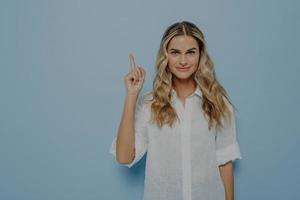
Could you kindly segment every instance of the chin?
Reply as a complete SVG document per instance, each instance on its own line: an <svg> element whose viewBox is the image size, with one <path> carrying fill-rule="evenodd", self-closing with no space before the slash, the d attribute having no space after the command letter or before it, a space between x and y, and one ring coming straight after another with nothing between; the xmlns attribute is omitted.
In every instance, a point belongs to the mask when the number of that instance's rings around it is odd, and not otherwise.
<svg viewBox="0 0 300 200"><path fill-rule="evenodd" d="M180 79L184 80L188 79L193 75L191 74L174 74L177 79Z"/></svg>

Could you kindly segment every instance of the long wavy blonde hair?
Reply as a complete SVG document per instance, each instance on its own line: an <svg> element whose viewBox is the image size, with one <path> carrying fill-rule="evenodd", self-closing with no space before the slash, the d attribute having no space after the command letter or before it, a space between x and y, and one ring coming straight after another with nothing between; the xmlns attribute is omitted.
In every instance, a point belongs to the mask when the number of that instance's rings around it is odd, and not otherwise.
<svg viewBox="0 0 300 200"><path fill-rule="evenodd" d="M156 75L154 79L153 84L151 111L151 120L159 126L157 127L161 127L165 124L169 124L171 128L176 119L179 119L175 110L171 105L172 79L172 75L168 68L168 60L167 47L171 39L176 36L183 35L191 36L196 39L199 46L200 55L199 58L199 62L197 70L193 75L193 77L202 92L202 98L201 105L208 123L209 131L213 126L218 127L223 127L223 122L229 122L232 115L229 106L232 105L230 101L227 93L217 80L215 74L213 61L208 54L206 47L206 43L202 31L197 26L190 22L184 21L175 23L167 28L161 40L156 60ZM221 120L225 118L225 121Z"/></svg>

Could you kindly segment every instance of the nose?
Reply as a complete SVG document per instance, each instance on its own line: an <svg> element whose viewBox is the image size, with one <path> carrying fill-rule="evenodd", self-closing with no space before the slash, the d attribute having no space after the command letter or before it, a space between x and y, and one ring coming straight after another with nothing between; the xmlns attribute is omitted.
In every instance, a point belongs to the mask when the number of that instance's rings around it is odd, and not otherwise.
<svg viewBox="0 0 300 200"><path fill-rule="evenodd" d="M187 60L185 56L186 55L182 55L180 58L179 62L181 66L183 66L187 65Z"/></svg>

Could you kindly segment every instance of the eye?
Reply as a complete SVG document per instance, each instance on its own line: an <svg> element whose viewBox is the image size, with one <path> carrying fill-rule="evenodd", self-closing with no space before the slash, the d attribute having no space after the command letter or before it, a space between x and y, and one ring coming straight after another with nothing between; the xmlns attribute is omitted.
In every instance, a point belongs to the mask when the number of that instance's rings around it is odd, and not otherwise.
<svg viewBox="0 0 300 200"><path fill-rule="evenodd" d="M172 52L171 53L171 54L176 55L179 53L174 51Z"/></svg>
<svg viewBox="0 0 300 200"><path fill-rule="evenodd" d="M191 51L189 52L187 53L189 54L195 54L195 51Z"/></svg>

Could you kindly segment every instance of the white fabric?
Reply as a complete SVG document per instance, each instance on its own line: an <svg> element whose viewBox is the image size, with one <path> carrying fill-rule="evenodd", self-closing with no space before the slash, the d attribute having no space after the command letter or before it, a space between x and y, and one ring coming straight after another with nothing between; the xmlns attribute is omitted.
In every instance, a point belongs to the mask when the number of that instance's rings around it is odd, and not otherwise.
<svg viewBox="0 0 300 200"><path fill-rule="evenodd" d="M135 116L135 141L136 155L132 163L125 165L130 168L142 158L147 151L146 162L144 192L144 200L225 200L225 192L218 166L231 160L242 159L236 136L235 118L231 119L231 124L220 130L214 129L208 130L208 125L203 113L201 106L202 96L201 90L198 86L194 93L185 99L185 107L177 96L175 90L172 90L172 105L176 111L180 120L176 122L174 127L170 129L169 125L164 125L161 129L149 121L151 113L150 110L151 102L146 100L151 100L151 92L142 95L138 100ZM115 157L116 145L116 136L110 146L110 151ZM232 107L230 106L231 111L233 111Z"/></svg>

